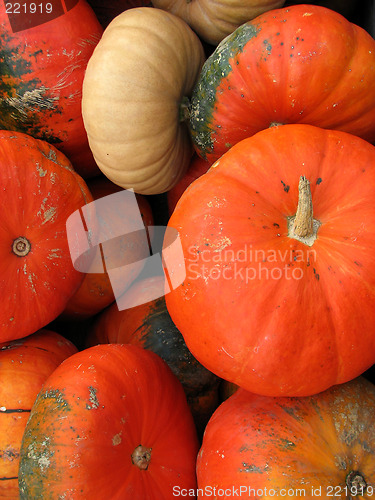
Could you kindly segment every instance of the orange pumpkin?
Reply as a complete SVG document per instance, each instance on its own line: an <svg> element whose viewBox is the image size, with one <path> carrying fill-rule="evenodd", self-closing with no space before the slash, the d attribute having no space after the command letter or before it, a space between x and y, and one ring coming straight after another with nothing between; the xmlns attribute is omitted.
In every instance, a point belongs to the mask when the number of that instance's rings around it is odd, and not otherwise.
<svg viewBox="0 0 375 500"><path fill-rule="evenodd" d="M69 299L81 284L83 275L73 267L67 239L66 221L72 213L93 200L85 182L73 169L67 158L50 144L18 132L0 131L0 186L2 198L2 222L0 226L0 294L3 298L0 309L0 341L13 340L35 332L55 319L64 309Z"/></svg>
<svg viewBox="0 0 375 500"><path fill-rule="evenodd" d="M315 396L300 398L272 398L259 396L240 389L217 409L207 426L197 462L198 487L202 493L199 498L223 498L216 492L225 491L226 499L239 498L239 490L244 498L289 498L302 497L312 500L317 498L364 499L373 499L375 492L375 386L362 377L350 382L336 386Z"/></svg>
<svg viewBox="0 0 375 500"><path fill-rule="evenodd" d="M191 99L190 118L190 127L196 150L200 156L214 162L234 144L274 124L302 123L351 133L371 142L375 142L375 40L363 29L351 23L338 13L320 6L303 4L269 11L242 25L224 40L205 62Z"/></svg>
<svg viewBox="0 0 375 500"><path fill-rule="evenodd" d="M20 495L21 499L73 498L79 500L168 499L173 500L173 487L196 489L195 463L199 446L194 425L181 384L160 357L150 351L131 345L110 344L96 346L77 353L63 362L46 381L32 409L22 442L19 473Z"/></svg>
<svg viewBox="0 0 375 500"><path fill-rule="evenodd" d="M85 0L54 0L45 2L2 2L0 8L0 129L15 130L52 143L67 156L79 174L86 178L100 173L91 153L83 123L81 110L82 84L87 64L95 47L102 35L103 29L91 8Z"/></svg>
<svg viewBox="0 0 375 500"><path fill-rule="evenodd" d="M0 499L14 499L19 498L18 485L18 470L21 441L32 406L44 382L63 360L77 352L76 347L69 341L57 333L44 329L25 338L0 344L0 481Z"/></svg>
<svg viewBox="0 0 375 500"><path fill-rule="evenodd" d="M362 139L339 131L329 131L307 125L285 125L268 129L236 144L184 192L167 225L178 231L184 254L182 261L177 255L169 254L171 274L185 266L186 277L183 283L166 295L166 303L172 319L184 337L188 348L201 363L219 376L252 392L273 396L302 396L316 393L360 375L375 362L375 153L375 147Z"/></svg>

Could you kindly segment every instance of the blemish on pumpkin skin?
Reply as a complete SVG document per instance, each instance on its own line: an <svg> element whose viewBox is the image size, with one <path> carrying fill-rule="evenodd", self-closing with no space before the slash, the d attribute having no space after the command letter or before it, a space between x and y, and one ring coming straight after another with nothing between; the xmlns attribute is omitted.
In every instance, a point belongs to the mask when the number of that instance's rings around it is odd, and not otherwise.
<svg viewBox="0 0 375 500"><path fill-rule="evenodd" d="M63 392L57 389L50 389L52 390L47 390L40 395L41 399L53 399L58 409L65 409L68 411L71 409L67 401L64 397L64 396Z"/></svg>
<svg viewBox="0 0 375 500"><path fill-rule="evenodd" d="M49 209L45 210L44 215L44 219L42 223L42 225L52 220L55 215L56 215L57 209L54 207L50 207Z"/></svg>
<svg viewBox="0 0 375 500"><path fill-rule="evenodd" d="M86 404L86 409L90 410L99 408L100 405L98 399L96 395L97 391L97 389L91 386L88 387L88 388L90 396L89 397L90 404Z"/></svg>
<svg viewBox="0 0 375 500"><path fill-rule="evenodd" d="M15 460L18 460L20 455L19 450L14 448L9 447L4 450L0 450L0 460L6 460L11 462Z"/></svg>
<svg viewBox="0 0 375 500"><path fill-rule="evenodd" d="M118 446L122 441L121 436L121 432L119 433L114 436L113 435L112 442L113 446Z"/></svg>
<svg viewBox="0 0 375 500"><path fill-rule="evenodd" d="M38 161L36 164L36 168L40 177L44 177L47 173L47 170L43 170L43 168L39 165Z"/></svg>
<svg viewBox="0 0 375 500"><path fill-rule="evenodd" d="M258 473L262 474L265 472L262 468L258 467L254 464L249 464L245 462L242 463L243 467L244 468L239 468L239 472L254 473Z"/></svg>

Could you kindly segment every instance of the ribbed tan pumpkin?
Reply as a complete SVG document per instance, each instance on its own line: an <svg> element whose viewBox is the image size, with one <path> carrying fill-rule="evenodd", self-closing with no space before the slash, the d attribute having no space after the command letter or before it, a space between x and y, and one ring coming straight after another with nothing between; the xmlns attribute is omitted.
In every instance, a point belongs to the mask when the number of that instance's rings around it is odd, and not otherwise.
<svg viewBox="0 0 375 500"><path fill-rule="evenodd" d="M83 86L83 117L91 148L99 168L114 183L141 194L159 194L172 188L184 174L190 161L193 150L185 119L184 108L198 77L205 58L202 44L197 36L183 20L163 10L147 7L142 7L127 10L115 18L106 29L88 64Z"/></svg>
<svg viewBox="0 0 375 500"><path fill-rule="evenodd" d="M222 40L242 24L253 19L264 12L284 6L285 0L176 0L152 0L153 5L158 8L168 11L180 17L186 21L203 40L213 45L217 45Z"/></svg>

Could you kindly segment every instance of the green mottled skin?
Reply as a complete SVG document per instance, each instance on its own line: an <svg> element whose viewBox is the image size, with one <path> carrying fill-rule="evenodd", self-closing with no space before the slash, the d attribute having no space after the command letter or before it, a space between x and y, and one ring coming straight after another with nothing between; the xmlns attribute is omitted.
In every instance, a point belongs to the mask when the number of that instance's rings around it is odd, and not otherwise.
<svg viewBox="0 0 375 500"><path fill-rule="evenodd" d="M149 311L142 324L137 330L142 332L141 341L145 349L151 350L160 356L168 365L183 385L186 395L193 398L218 383L218 378L211 372L202 366L193 356L186 346L183 336L174 324L167 310L164 297L156 300L150 307Z"/></svg>
<svg viewBox="0 0 375 500"><path fill-rule="evenodd" d="M212 117L215 107L217 91L221 81L229 75L232 69L231 62L238 54L242 52L249 40L258 35L260 28L250 22L244 24L238 28L221 42L204 64L198 81L193 93L191 101L190 118L190 131L196 148L200 156L207 160L207 153L213 149L213 141L211 125Z"/></svg>
<svg viewBox="0 0 375 500"><path fill-rule="evenodd" d="M4 130L13 130L28 134L53 144L61 143L62 139L52 134L50 129L46 126L47 120L57 113L63 113L57 101L54 101L49 91L36 76L29 78L35 71L33 64L41 50L28 53L28 47L22 49L16 45L10 35L3 32L0 36L0 128ZM40 97L36 99L28 106L23 107L12 104L12 98L26 98L36 92Z"/></svg>
<svg viewBox="0 0 375 500"><path fill-rule="evenodd" d="M48 476L50 469L55 470L54 463L54 457L56 450L56 445L53 439L55 429L62 421L62 415L69 413L71 409L64 396L63 391L55 390L47 390L40 393L32 409L28 424L24 434L21 449L19 476L19 480L20 500L32 498L34 490L40 492L44 500L53 499L45 487L44 480ZM60 418L54 419L48 418L55 414L59 414ZM43 436L41 435L40 426L42 422L43 432ZM29 484L29 480L32 476L31 487ZM45 422L49 422L48 427L45 427ZM33 493L29 491L29 485L32 489Z"/></svg>

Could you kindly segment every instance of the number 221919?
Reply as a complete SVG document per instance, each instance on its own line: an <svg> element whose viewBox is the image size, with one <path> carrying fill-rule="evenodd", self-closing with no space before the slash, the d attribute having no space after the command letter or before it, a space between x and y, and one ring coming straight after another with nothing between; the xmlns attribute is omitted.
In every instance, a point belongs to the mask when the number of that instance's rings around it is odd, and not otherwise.
<svg viewBox="0 0 375 500"><path fill-rule="evenodd" d="M20 3L14 2L16 3L7 2L5 5L7 15L8 14L41 14L45 13L48 14L52 13L53 8L51 3Z"/></svg>

